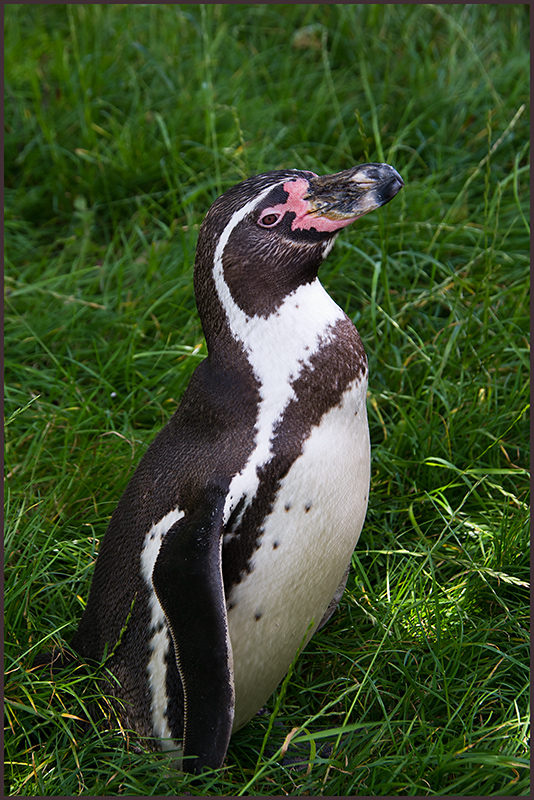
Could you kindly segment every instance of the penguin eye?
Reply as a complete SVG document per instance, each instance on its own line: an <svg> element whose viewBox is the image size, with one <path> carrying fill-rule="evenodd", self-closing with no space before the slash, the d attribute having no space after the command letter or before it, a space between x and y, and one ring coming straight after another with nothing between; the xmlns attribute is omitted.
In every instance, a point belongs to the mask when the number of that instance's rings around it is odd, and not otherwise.
<svg viewBox="0 0 534 800"><path fill-rule="evenodd" d="M258 223L264 227L272 227L278 223L282 218L283 215L277 212L269 212L259 219Z"/></svg>

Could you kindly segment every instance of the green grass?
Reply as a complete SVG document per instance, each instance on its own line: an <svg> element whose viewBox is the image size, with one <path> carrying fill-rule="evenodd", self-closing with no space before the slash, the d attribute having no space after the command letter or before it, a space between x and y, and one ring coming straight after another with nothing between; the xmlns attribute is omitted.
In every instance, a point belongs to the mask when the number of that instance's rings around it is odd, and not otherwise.
<svg viewBox="0 0 534 800"><path fill-rule="evenodd" d="M525 5L123 5L6 5L5 80L6 438L6 794L51 796L150 795L528 795L528 419L528 11ZM217 194L251 173L289 166L331 173L367 160L389 162L401 172L406 187L390 205L343 232L321 273L325 286L358 326L370 359L369 411L374 460L369 512L340 609L299 658L287 683L231 742L225 768L193 784L115 724L110 731L78 729L75 719L95 696L105 705L94 683L72 671L56 683L31 670L33 655L45 646L69 641L84 607L98 545L115 504L148 444L176 407L193 370L206 352L193 298L192 269L198 225Z"/></svg>

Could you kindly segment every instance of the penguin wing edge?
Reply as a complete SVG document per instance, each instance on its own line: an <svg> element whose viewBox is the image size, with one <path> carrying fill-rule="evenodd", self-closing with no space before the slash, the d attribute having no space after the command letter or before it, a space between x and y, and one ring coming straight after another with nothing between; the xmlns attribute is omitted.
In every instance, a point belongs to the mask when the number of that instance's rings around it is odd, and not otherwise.
<svg viewBox="0 0 534 800"><path fill-rule="evenodd" d="M221 560L223 525L223 515L226 493L216 486L205 491L201 504L193 513L182 518L169 529L162 543L153 571L152 580L155 591L167 619L173 639L177 664L184 690L184 732L183 755L193 757L184 759L183 771L199 773L204 766L218 769L224 761L232 729L234 713L234 686L231 643L229 639Z"/></svg>

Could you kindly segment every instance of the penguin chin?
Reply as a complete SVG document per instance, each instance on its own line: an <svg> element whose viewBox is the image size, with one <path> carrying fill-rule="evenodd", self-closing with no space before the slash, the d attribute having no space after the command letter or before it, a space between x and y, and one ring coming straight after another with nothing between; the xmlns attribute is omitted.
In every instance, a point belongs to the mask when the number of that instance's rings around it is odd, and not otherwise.
<svg viewBox="0 0 534 800"><path fill-rule="evenodd" d="M262 238L255 239L254 260L240 258L249 230L244 227L230 236L228 244L228 254L222 258L222 275L226 289L235 305L250 318L257 317L265 318L278 311L284 300L301 286L313 282L316 278L321 264L333 245L335 237L329 236L320 240L301 241L283 233L269 242ZM308 231L305 236L311 236Z"/></svg>

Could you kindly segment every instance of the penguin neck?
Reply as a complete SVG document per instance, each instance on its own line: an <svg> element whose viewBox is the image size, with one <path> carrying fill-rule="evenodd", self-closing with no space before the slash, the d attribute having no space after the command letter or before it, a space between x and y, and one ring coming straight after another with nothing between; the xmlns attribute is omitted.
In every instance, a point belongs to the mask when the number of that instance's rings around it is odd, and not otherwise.
<svg viewBox="0 0 534 800"><path fill-rule="evenodd" d="M292 381L325 340L332 335L329 331L345 315L321 285L316 273L322 258L317 259L315 267L302 281L272 304L267 314L264 304L255 311L248 302L245 310L233 295L225 276L223 258L229 224L221 236L216 236L207 224L199 237L194 277L197 306L207 344L210 361L217 369L235 371L236 346L246 358L247 372L251 368L255 378L261 385L271 387ZM332 241L320 251L325 254L331 247ZM244 364L243 358L238 358L239 364Z"/></svg>
<svg viewBox="0 0 534 800"><path fill-rule="evenodd" d="M216 288L219 301L219 318L216 335L211 314L206 329L208 349L213 358L218 361L223 357L222 351L226 351L230 339L242 349L253 372L263 389L263 396L276 397L280 392L287 394L292 383L319 348L332 339L334 326L346 316L316 278L313 282L303 284L286 296L283 302L268 316L249 316L237 305L223 283Z"/></svg>

